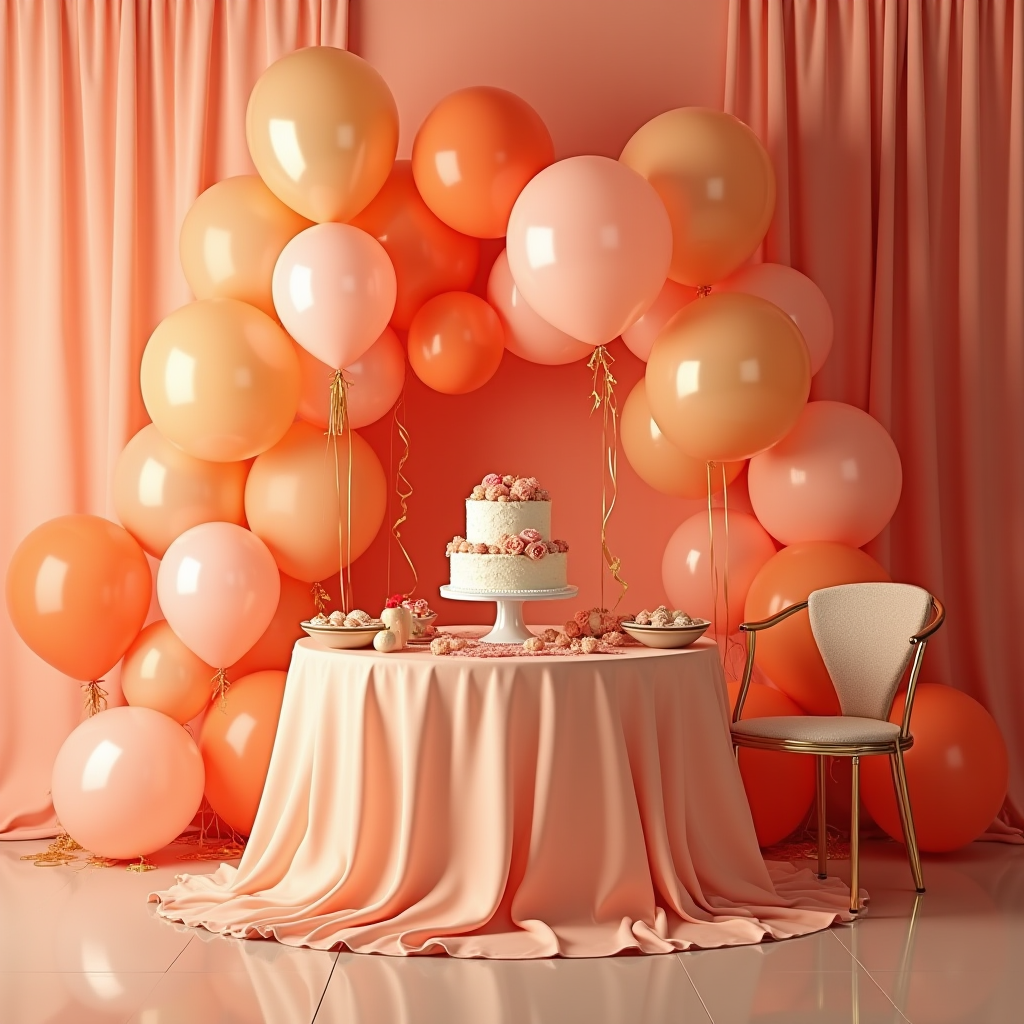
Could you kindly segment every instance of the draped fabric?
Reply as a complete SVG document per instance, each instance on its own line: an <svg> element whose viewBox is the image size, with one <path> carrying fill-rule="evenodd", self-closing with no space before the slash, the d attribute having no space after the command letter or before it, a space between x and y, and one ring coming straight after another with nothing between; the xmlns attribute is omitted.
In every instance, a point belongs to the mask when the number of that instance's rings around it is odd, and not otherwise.
<svg viewBox="0 0 1024 1024"><path fill-rule="evenodd" d="M980 700L996 717L1011 752L1009 809L1018 822L1024 818L1024 689L1020 686L1016 635L1024 608L1024 7L1020 0L730 0L725 108L753 126L772 154L778 180L777 212L764 246L764 259L794 266L819 284L832 306L837 330L832 355L812 384L812 398L846 401L867 410L889 429L901 454L904 473L902 500L890 527L872 548L896 579L925 586L946 603L949 620L925 659L925 677L959 687Z"/></svg>

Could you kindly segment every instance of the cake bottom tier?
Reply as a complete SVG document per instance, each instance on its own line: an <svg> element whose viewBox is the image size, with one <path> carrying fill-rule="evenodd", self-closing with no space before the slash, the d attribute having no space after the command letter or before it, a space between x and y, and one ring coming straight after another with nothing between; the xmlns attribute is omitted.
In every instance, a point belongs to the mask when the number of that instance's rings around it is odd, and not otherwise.
<svg viewBox="0 0 1024 1024"><path fill-rule="evenodd" d="M523 555L455 553L450 556L450 577L452 586L459 590L490 592L505 592L521 590L539 590L560 589L567 586L567 553L552 553L537 561Z"/></svg>

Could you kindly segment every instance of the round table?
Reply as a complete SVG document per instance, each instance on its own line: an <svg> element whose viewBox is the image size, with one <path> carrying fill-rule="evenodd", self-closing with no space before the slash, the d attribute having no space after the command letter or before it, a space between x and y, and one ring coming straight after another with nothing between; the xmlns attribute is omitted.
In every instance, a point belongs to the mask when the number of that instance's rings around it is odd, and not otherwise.
<svg viewBox="0 0 1024 1024"><path fill-rule="evenodd" d="M493 657L435 656L423 649L391 653L329 651L301 639L294 650L268 779L251 836L238 868L223 864L213 876L182 876L172 889L152 895L164 917L240 937L270 936L288 944L400 955L446 952L459 957L520 958L611 955L628 949L648 953L756 942L811 932L848 917L846 887L835 878L819 883L810 870L762 861L731 745L726 690L716 647L706 640L678 652L632 648L606 655Z"/></svg>

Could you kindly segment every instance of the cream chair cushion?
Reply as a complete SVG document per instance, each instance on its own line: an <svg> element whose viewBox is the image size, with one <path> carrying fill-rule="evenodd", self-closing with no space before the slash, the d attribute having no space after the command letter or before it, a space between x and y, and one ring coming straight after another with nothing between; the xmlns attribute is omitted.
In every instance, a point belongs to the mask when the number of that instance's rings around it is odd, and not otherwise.
<svg viewBox="0 0 1024 1024"><path fill-rule="evenodd" d="M899 734L900 725L871 718L843 716L785 716L750 719L738 722L732 726L733 737L758 737L834 745L839 744L891 744Z"/></svg>

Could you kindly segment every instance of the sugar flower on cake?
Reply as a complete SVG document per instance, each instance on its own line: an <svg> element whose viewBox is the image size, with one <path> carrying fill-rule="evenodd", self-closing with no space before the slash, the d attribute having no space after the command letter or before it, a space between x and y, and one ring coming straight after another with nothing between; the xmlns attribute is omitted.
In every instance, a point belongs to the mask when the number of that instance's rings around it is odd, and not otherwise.
<svg viewBox="0 0 1024 1024"><path fill-rule="evenodd" d="M508 498L510 494L508 486L501 484L495 484L487 487L485 496L487 501L496 501L503 497Z"/></svg>
<svg viewBox="0 0 1024 1024"><path fill-rule="evenodd" d="M485 488L502 484L503 482L502 475L492 473L486 475L483 479L482 484Z"/></svg>
<svg viewBox="0 0 1024 1024"><path fill-rule="evenodd" d="M542 540L542 536L538 530L531 528L526 528L519 533L519 535L524 542L528 545Z"/></svg>
<svg viewBox="0 0 1024 1024"><path fill-rule="evenodd" d="M524 553L531 559L537 561L545 557L547 553L546 545L541 541L537 540L526 545Z"/></svg>
<svg viewBox="0 0 1024 1024"><path fill-rule="evenodd" d="M540 487L536 477L520 477L509 474L502 475L491 473L485 476L480 484L474 485L469 500L508 501L522 502L539 500L550 501L550 495L548 491Z"/></svg>
<svg viewBox="0 0 1024 1024"><path fill-rule="evenodd" d="M510 497L516 501L529 501L533 499L537 489L536 486L530 483L526 479L520 478L513 483L510 488Z"/></svg>
<svg viewBox="0 0 1024 1024"><path fill-rule="evenodd" d="M502 539L504 540L502 546L506 554L515 555L523 554L526 548L526 543L520 536L514 535L510 535Z"/></svg>

